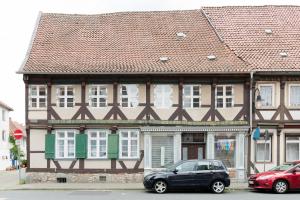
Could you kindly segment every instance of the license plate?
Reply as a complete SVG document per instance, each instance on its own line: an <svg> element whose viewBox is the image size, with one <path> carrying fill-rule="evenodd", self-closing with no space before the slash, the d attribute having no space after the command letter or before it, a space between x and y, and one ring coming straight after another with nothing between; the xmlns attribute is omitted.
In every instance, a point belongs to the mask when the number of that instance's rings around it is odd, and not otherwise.
<svg viewBox="0 0 300 200"><path fill-rule="evenodd" d="M249 184L254 184L254 181L249 181Z"/></svg>

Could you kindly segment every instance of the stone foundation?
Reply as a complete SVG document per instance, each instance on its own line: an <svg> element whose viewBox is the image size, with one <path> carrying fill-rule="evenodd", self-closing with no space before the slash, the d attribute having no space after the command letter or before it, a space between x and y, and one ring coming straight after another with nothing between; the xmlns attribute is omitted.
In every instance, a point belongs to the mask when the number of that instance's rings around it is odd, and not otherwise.
<svg viewBox="0 0 300 200"><path fill-rule="evenodd" d="M68 173L54 173L34 172L28 172L26 175L26 183L57 183L57 178L66 178L66 182L69 183L140 183L142 182L144 177L144 173L126 174L128 173L112 174L99 173L97 174L90 174Z"/></svg>

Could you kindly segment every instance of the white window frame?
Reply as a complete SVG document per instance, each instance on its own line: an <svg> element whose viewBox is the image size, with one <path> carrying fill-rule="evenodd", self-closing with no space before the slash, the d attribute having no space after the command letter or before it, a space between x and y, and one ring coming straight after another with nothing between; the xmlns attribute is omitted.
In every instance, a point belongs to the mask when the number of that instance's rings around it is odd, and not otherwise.
<svg viewBox="0 0 300 200"><path fill-rule="evenodd" d="M4 130L2 130L2 133L1 138L2 142L6 142L7 141L6 136L6 131Z"/></svg>
<svg viewBox="0 0 300 200"><path fill-rule="evenodd" d="M183 85L182 93L183 99L182 98L183 108L187 109L185 108L200 108L201 106L201 85ZM190 101L191 105L192 106L188 107L184 104L184 100L188 98ZM194 99L197 98L199 99L199 107L194 107ZM185 95L185 87L190 87L190 92L192 92L188 95ZM198 87L199 89L199 95L194 95L194 87Z"/></svg>
<svg viewBox="0 0 300 200"><path fill-rule="evenodd" d="M300 87L300 84L289 84L288 87L289 93L288 100L289 104L288 102L289 107L295 108L299 108L300 107L300 103L299 105L292 105L291 102L291 88L292 86L296 86Z"/></svg>
<svg viewBox="0 0 300 200"><path fill-rule="evenodd" d="M215 107L216 109L225 108L230 108L234 107L234 85L229 85L225 84L227 85L216 85L215 90ZM217 88L219 87L223 87L223 95L221 96L217 96ZM231 96L227 96L226 93L226 87L231 87L232 89L232 94ZM218 98L222 98L223 100L223 107L218 107L217 104L217 100ZM226 106L226 98L230 98L232 99L231 104L231 106L229 107Z"/></svg>
<svg viewBox="0 0 300 200"><path fill-rule="evenodd" d="M164 109L171 108L173 103L173 85L169 84L158 84L154 86L154 91L153 89L154 95L154 104L155 108ZM163 89L163 93L161 94L156 94L156 88L160 86L163 86L162 91ZM167 87L168 85L170 88L170 94L168 97L166 94L166 89L163 87ZM162 104L161 106L157 105L158 98L161 98ZM171 102L171 104L169 105L167 105L166 100L168 98L170 98Z"/></svg>
<svg viewBox="0 0 300 200"><path fill-rule="evenodd" d="M287 160L287 143L294 144L298 144L299 146L298 159L300 159L300 136L298 135L292 136L288 135L290 136L286 136L285 139L285 161L288 162L293 162L294 160L291 161ZM298 140L287 140L287 137L298 137Z"/></svg>
<svg viewBox="0 0 300 200"><path fill-rule="evenodd" d="M120 87L120 103L121 107L128 108L134 108L138 107L139 101L139 88L137 84L121 84ZM127 90L127 95L123 95L122 92L122 87L124 86L135 86L137 90L137 92L136 96L131 96ZM131 104L132 102L131 98L136 98L137 100L137 105L133 105ZM128 100L127 99L127 104L126 106L122 106L124 105L122 104L126 102L123 102L123 98L127 98Z"/></svg>
<svg viewBox="0 0 300 200"><path fill-rule="evenodd" d="M55 158L58 159L74 159L76 155L76 134L78 134L78 131L73 129L61 129L59 130L55 130ZM74 143L74 156L68 156L68 140L72 139L68 137L68 132L73 132L74 134L74 139L73 137ZM59 140L64 140L64 157L59 156L58 143ZM62 139L58 137L59 132L60 133L64 133L64 138Z"/></svg>
<svg viewBox="0 0 300 200"><path fill-rule="evenodd" d="M1 112L2 116L2 121L5 122L6 120L6 110L4 109L2 109L2 114Z"/></svg>
<svg viewBox="0 0 300 200"><path fill-rule="evenodd" d="M119 131L118 129L119 139L119 158L122 159L139 159L140 155L139 156L140 148L140 131L136 129L120 129ZM137 156L131 156L131 140L132 142L131 136L131 132L136 132L137 134ZM128 140L128 146L127 150L128 152L128 156L126 157L122 156L122 142L124 139L122 135L122 132L126 132L128 133L128 137L125 139Z"/></svg>
<svg viewBox="0 0 300 200"><path fill-rule="evenodd" d="M261 87L263 86L268 87L272 87L272 105L268 106L265 106L261 104L260 107L261 108L274 108L275 106L275 84L271 83L259 83L258 85L259 91L261 91ZM263 102L263 98L262 96L262 100Z"/></svg>
<svg viewBox="0 0 300 200"><path fill-rule="evenodd" d="M108 138L109 130L103 129L92 129L87 131L88 141L88 159L107 159L108 157ZM105 140L106 142L106 156L100 156L100 140ZM91 140L96 140L96 156L94 157L91 156ZM101 132L104 132L105 134L105 139L104 139L100 137L99 136ZM92 133L96 133L97 135L97 137L96 138L92 138L91 135Z"/></svg>
<svg viewBox="0 0 300 200"><path fill-rule="evenodd" d="M272 136L269 136L269 140L265 141L264 137L262 137L258 140L255 143L255 160L257 163L264 162L264 160L259 160L258 161L257 154L257 144L262 144L262 145L266 144L264 143L269 144L269 154L268 159L265 160L267 162L272 162Z"/></svg>
<svg viewBox="0 0 300 200"><path fill-rule="evenodd" d="M47 108L47 86L45 85L30 85L29 88L29 107L35 109L43 109ZM41 86L42 87L46 88L45 89L45 94L46 95L42 96L39 94ZM40 100L41 98L45 98L45 107L40 107ZM38 106L34 107L32 105L32 98L36 98L36 105ZM36 95L32 95L32 88L35 87L36 87L37 94Z"/></svg>
<svg viewBox="0 0 300 200"><path fill-rule="evenodd" d="M103 108L107 107L107 101L108 93L108 89L107 85L89 85L89 106L95 108ZM106 95L101 95L100 93L100 89L101 87L105 87L105 89ZM105 100L105 106L100 106L100 98L104 98ZM97 106L93 106L92 102L92 98L93 100L94 98L97 99ZM97 95L93 95L92 92L92 88L95 88L96 86L97 91Z"/></svg>
<svg viewBox="0 0 300 200"><path fill-rule="evenodd" d="M72 85L60 85L56 87L57 91L57 107L65 108L73 108L75 105L75 87ZM69 98L73 98L73 100L72 107L68 107L67 104L67 99ZM67 94L68 88L72 88L73 91L73 95L69 95ZM62 107L60 106L60 102L59 99L60 99L63 98L64 100L64 106ZM60 95L59 92L60 88L64 88L64 95Z"/></svg>

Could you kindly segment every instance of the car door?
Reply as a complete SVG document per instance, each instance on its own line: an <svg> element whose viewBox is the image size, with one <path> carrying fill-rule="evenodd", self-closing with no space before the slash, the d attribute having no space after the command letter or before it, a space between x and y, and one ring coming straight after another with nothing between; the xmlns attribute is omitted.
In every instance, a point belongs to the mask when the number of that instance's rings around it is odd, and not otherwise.
<svg viewBox="0 0 300 200"><path fill-rule="evenodd" d="M298 166L294 168L295 169L290 172L294 171L294 173L289 174L289 179L291 188L294 189L300 189L300 165L298 165Z"/></svg>
<svg viewBox="0 0 300 200"><path fill-rule="evenodd" d="M173 173L168 176L168 184L172 187L193 187L194 185L193 181L194 175L193 173L195 169L195 161L187 161L182 163L177 166L176 167Z"/></svg>
<svg viewBox="0 0 300 200"><path fill-rule="evenodd" d="M208 161L202 160L204 161L197 161L196 165L195 174L194 178L195 186L200 187L205 187L209 185L210 183L210 181L213 177L213 170L210 162Z"/></svg>

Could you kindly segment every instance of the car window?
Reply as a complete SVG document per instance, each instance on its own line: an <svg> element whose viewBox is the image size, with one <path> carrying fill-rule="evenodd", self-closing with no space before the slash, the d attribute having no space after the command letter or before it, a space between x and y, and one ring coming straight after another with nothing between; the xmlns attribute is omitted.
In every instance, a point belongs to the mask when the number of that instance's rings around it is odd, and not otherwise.
<svg viewBox="0 0 300 200"><path fill-rule="evenodd" d="M296 172L300 172L300 166L299 166L295 168Z"/></svg>
<svg viewBox="0 0 300 200"><path fill-rule="evenodd" d="M224 166L219 162L217 161L213 161L213 169L216 170L224 170Z"/></svg>
<svg viewBox="0 0 300 200"><path fill-rule="evenodd" d="M193 171L195 170L195 162L185 162L181 164L176 167L176 169L178 172Z"/></svg>
<svg viewBox="0 0 300 200"><path fill-rule="evenodd" d="M287 164L283 165L277 166L269 170L270 171L284 171L290 169L292 165L290 164Z"/></svg>
<svg viewBox="0 0 300 200"><path fill-rule="evenodd" d="M210 167L210 162L208 161L198 161L196 167L196 171L208 170L212 170L210 169L211 165Z"/></svg>

